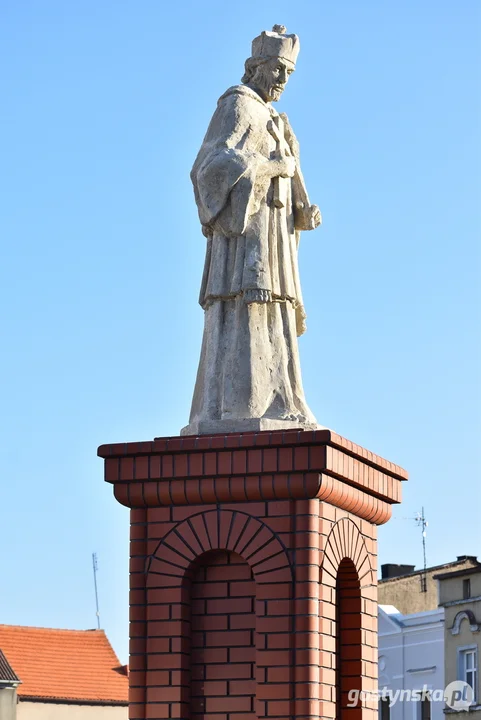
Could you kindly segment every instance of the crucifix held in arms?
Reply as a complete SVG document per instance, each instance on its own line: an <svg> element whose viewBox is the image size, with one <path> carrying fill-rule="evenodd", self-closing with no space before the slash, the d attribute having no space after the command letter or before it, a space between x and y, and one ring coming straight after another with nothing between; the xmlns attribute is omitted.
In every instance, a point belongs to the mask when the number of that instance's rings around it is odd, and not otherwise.
<svg viewBox="0 0 481 720"><path fill-rule="evenodd" d="M284 124L283 120L279 115L268 121L267 129L276 142L276 156L281 159L292 155L291 149L286 141L285 136ZM273 178L274 194L274 205L278 208L284 207L287 201L287 183L290 183L290 178L279 176Z"/></svg>

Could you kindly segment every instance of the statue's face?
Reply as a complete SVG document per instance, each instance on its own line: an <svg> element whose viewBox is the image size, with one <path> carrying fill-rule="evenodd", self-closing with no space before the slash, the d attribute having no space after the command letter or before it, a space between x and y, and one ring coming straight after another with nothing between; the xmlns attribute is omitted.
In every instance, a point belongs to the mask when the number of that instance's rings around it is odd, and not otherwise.
<svg viewBox="0 0 481 720"><path fill-rule="evenodd" d="M294 71L295 67L293 63L287 60L280 58L271 58L258 67L251 82L260 92L265 101L270 102L277 102L280 98L286 86L289 77Z"/></svg>

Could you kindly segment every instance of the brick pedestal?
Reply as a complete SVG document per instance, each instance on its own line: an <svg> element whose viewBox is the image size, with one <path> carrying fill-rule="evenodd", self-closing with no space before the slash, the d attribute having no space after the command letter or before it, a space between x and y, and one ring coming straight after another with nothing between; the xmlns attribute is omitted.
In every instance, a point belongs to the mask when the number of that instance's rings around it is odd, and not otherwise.
<svg viewBox="0 0 481 720"><path fill-rule="evenodd" d="M375 719L378 703L364 699L355 707L349 707L349 691L377 689L377 561L376 528L391 517L391 504L400 502L400 481L407 479L406 471L329 431L293 431L189 437L161 438L154 441L100 446L98 453L105 461L105 480L113 484L116 499L131 509L131 578L130 719L231 720L322 718Z"/></svg>

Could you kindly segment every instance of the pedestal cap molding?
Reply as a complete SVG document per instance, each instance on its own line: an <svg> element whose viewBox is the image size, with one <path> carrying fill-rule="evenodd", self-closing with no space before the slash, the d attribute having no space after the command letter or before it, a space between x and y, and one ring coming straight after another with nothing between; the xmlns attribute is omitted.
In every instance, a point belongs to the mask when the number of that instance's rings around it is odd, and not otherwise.
<svg viewBox="0 0 481 720"><path fill-rule="evenodd" d="M119 502L131 508L279 500L320 499L379 525L391 517L391 504L401 502L401 480L407 477L405 470L327 430L315 431L264 432L255 434L170 438L158 439L152 442L105 445L99 448L98 454L105 459L105 480L113 484L115 496Z"/></svg>
<svg viewBox="0 0 481 720"><path fill-rule="evenodd" d="M98 449L98 455L103 458L122 457L131 457L139 455L162 454L176 454L188 452L198 452L212 450L223 450L243 448L250 448L302 446L312 445L317 446L326 445L338 448L347 454L391 475L401 480L408 480L408 474L403 468L387 460L348 440L328 429L311 431L307 430L265 431L254 433L233 433L226 435L176 436L172 437L156 438L152 441L109 444L101 445Z"/></svg>

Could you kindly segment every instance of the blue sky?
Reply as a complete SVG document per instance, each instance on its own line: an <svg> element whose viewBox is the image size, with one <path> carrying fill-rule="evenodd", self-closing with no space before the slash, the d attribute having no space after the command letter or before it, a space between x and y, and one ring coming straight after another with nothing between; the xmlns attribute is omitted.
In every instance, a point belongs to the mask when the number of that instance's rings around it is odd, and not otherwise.
<svg viewBox="0 0 481 720"><path fill-rule="evenodd" d="M202 2L164 3L159 0L53 0L13 2L0 2L1 157L0 192L1 269L0 282L2 330L0 444L2 479L0 560L4 582L0 595L0 622L74 628L95 627L91 552L98 552L101 621L123 662L127 661L128 511L115 502L96 454L98 444L174 435L187 423L202 334L202 312L197 303L205 244L198 221L188 174L219 95L240 79L253 36L279 22L302 39L298 67L278 108L287 113L300 141L304 173L312 200L323 210L324 228L301 237L300 261L309 332L299 340L306 396L319 422L410 470L411 478L393 520L379 531L379 562L422 563L421 533L412 519L424 505L428 522L428 563L439 564L464 554L480 555L479 368L480 107L480 4L475 0L305 2Z"/></svg>

